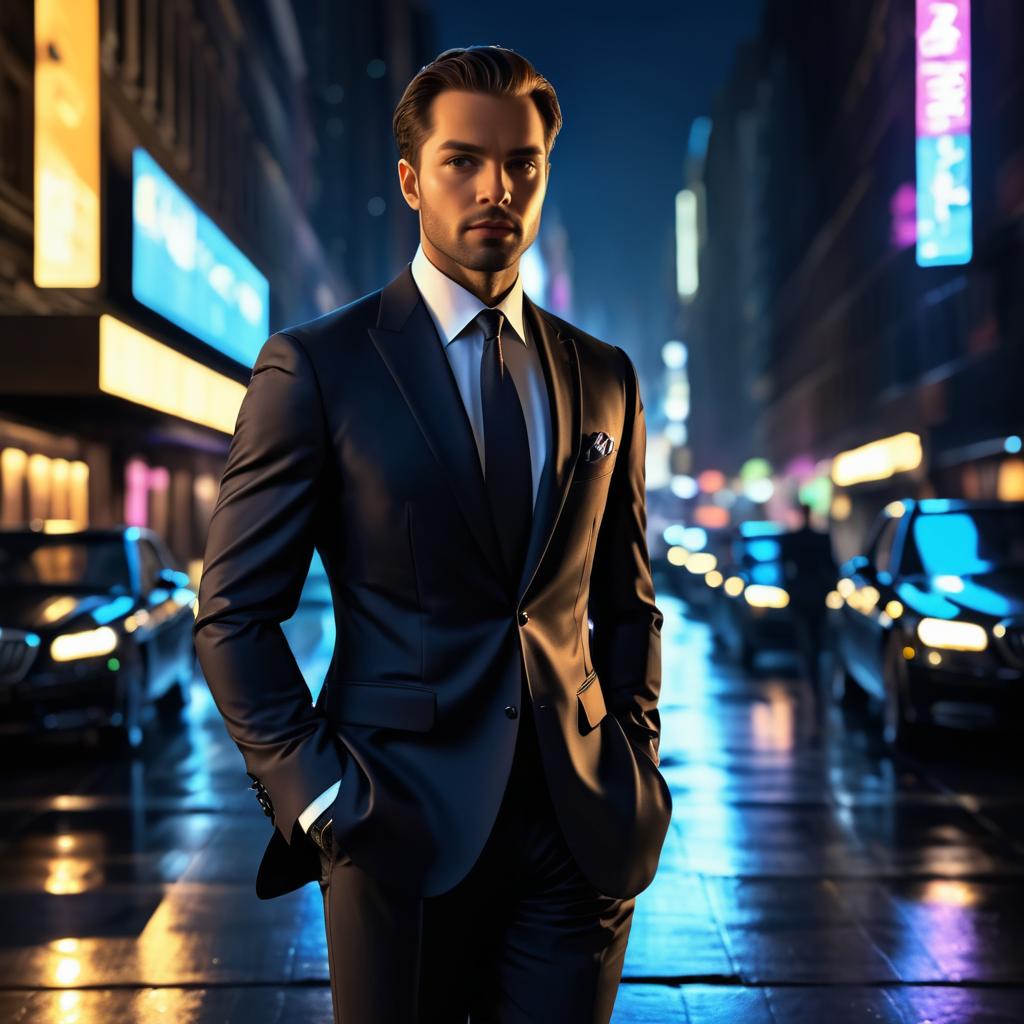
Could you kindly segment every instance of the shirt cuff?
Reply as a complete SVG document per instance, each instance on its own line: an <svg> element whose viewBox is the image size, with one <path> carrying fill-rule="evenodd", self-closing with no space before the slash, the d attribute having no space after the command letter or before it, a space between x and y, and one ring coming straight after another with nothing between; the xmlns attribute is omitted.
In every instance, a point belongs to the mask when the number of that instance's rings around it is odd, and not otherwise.
<svg viewBox="0 0 1024 1024"><path fill-rule="evenodd" d="M298 816L299 823L304 832L308 832L309 828L320 814L332 805L340 789L340 780L332 785L308 805L304 811Z"/></svg>

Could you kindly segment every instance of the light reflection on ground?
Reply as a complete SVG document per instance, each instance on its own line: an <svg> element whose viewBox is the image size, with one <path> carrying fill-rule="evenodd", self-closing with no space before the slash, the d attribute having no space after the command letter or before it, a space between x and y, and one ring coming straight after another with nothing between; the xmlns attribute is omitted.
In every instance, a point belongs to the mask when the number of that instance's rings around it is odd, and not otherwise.
<svg viewBox="0 0 1024 1024"><path fill-rule="evenodd" d="M1018 953L1024 938L1024 822L1020 761L895 762L883 752L866 719L845 719L821 706L785 657L768 662L750 677L713 652L705 625L688 620L680 603L668 595L658 599L665 612L662 768L674 791L674 818L658 876L639 900L614 1021L800 1022L830 1019L836 1006L863 1021L1024 1019L1024 969ZM257 901L252 884L269 828L251 799L243 767L204 684L196 682L179 727L151 724L144 757L133 765L66 750L22 751L0 801L4 833L0 853L0 1019L67 1024L172 1021L176 1024L330 1019L321 904L315 885L275 901ZM314 694L331 658L334 620L322 601L303 608L287 629Z"/></svg>

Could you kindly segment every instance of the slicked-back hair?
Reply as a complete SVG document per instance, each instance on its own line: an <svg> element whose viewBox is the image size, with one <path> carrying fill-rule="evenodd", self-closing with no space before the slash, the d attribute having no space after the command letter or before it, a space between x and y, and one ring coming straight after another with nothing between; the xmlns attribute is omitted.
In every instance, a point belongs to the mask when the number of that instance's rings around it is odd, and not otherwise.
<svg viewBox="0 0 1024 1024"><path fill-rule="evenodd" d="M502 96L530 96L537 108L545 127L545 153L549 156L563 121L556 93L550 82L536 71L528 60L513 50L495 45L476 45L446 50L420 69L407 86L394 112L393 131L400 156L417 168L423 142L433 128L429 120L430 103L444 90L464 90Z"/></svg>

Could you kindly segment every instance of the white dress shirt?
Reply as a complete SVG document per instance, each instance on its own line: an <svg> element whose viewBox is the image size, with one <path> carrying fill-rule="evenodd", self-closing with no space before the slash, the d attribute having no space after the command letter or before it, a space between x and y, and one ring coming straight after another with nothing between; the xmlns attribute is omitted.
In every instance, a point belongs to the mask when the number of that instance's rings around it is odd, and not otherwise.
<svg viewBox="0 0 1024 1024"><path fill-rule="evenodd" d="M420 244L411 263L411 272L433 322L454 376L474 434L482 470L485 466L484 425L480 381L480 371L485 339L483 330L474 318L488 305L430 263ZM531 343L524 320L522 278L520 273L508 294L494 308L506 315L501 334L504 361L512 375L523 408L530 452L534 506L550 446L551 430L550 409L543 370L535 342ZM334 802L340 787L340 779L307 806L297 820L306 831L316 818Z"/></svg>

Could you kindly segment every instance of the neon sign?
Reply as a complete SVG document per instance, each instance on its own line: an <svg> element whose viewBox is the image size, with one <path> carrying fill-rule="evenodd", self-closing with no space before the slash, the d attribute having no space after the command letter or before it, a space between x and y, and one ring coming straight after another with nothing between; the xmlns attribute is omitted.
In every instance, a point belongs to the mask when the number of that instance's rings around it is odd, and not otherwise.
<svg viewBox="0 0 1024 1024"><path fill-rule="evenodd" d="M99 6L96 0L37 0L35 7L35 126L34 281L39 288L94 288L100 283L100 75Z"/></svg>
<svg viewBox="0 0 1024 1024"><path fill-rule="evenodd" d="M970 0L916 0L917 263L921 266L954 265L969 263L973 250L971 155L971 79Z"/></svg>
<svg viewBox="0 0 1024 1024"><path fill-rule="evenodd" d="M184 193L146 150L136 148L133 155L133 228L132 289L134 298L238 362L251 366L269 332L269 285L267 279L211 219Z"/></svg>

